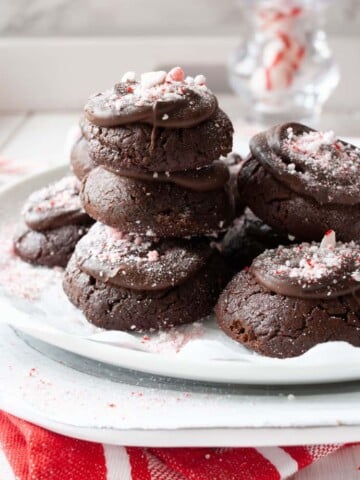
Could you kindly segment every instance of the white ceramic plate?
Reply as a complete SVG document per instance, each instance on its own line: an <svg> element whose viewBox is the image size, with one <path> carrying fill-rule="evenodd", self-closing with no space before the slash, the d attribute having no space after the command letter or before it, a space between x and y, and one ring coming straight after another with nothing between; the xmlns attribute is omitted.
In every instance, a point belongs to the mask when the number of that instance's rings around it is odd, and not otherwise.
<svg viewBox="0 0 360 480"><path fill-rule="evenodd" d="M114 367L90 360L54 347L29 337L22 339L8 326L0 324L0 382L5 388L0 389L0 408L45 428L72 437L111 444L134 446L205 447L300 445L333 442L337 443L358 441L360 437L359 382L342 385L260 387L254 386L207 384L175 379L168 379Z"/></svg>
<svg viewBox="0 0 360 480"><path fill-rule="evenodd" d="M342 342L333 342L317 346L299 358L281 360L262 357L248 351L221 333L211 321L179 328L168 333L139 336L118 332L106 332L96 328L87 323L81 313L72 306L61 289L61 272L30 266L9 255L8 235L14 222L19 216L21 205L30 192L66 174L66 167L61 167L27 179L2 191L0 195L0 230L2 237L0 244L0 320L7 323L40 340L80 355L116 366L172 377L204 381L252 384L298 384L331 382L360 379L360 350Z"/></svg>

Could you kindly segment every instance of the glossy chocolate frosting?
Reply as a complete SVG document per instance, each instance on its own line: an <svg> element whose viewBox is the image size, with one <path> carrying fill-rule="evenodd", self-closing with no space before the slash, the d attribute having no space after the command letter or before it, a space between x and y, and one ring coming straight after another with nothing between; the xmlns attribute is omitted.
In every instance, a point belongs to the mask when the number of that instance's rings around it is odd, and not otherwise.
<svg viewBox="0 0 360 480"><path fill-rule="evenodd" d="M112 284L119 287L137 290L163 290L183 283L201 269L206 263L213 251L206 240L161 239L154 237L149 237L126 234L97 222L76 246L75 257L79 268L86 273L103 282Z"/></svg>
<svg viewBox="0 0 360 480"><path fill-rule="evenodd" d="M205 78L201 76L184 78L182 70L178 67L168 73L164 72L149 72L142 75L141 81L136 81L128 76L110 90L91 96L85 106L85 116L92 123L101 127L114 127L136 122L169 128L187 128L198 124L212 116L217 108L217 101L215 95L205 86ZM172 71L179 69L179 75L173 75Z"/></svg>
<svg viewBox="0 0 360 480"><path fill-rule="evenodd" d="M223 189L227 183L230 177L230 173L228 168L224 162L220 161L216 161L209 166L193 170L189 170L176 172L158 172L152 173L145 171L125 169L121 168L117 169L115 173L122 176L142 181L147 181L165 183L172 183L189 190L203 192Z"/></svg>
<svg viewBox="0 0 360 480"><path fill-rule="evenodd" d="M336 138L333 132L319 132L301 124L295 123L288 123L274 127L267 131L257 134L251 139L250 148L252 155L275 177L293 191L310 196L321 204L340 204L355 205L360 203L360 150L353 145Z"/></svg>
<svg viewBox="0 0 360 480"><path fill-rule="evenodd" d="M308 299L327 299L356 293L360 288L360 245L354 242L344 243L338 242L336 246L326 244L326 236L322 243L305 243L285 247L280 246L276 249L266 251L255 259L250 267L250 271L259 284L273 292L284 296Z"/></svg>
<svg viewBox="0 0 360 480"><path fill-rule="evenodd" d="M31 228L39 231L52 229L63 226L72 224L77 225L87 225L93 222L83 209L80 199L80 182L75 176L69 176L47 186L31 194L24 205L22 212L25 223Z"/></svg>

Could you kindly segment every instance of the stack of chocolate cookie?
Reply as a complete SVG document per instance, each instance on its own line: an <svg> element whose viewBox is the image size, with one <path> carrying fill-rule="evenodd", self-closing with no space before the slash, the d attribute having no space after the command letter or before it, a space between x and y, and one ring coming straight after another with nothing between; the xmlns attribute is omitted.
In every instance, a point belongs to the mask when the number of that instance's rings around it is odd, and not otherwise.
<svg viewBox="0 0 360 480"><path fill-rule="evenodd" d="M85 212L80 201L80 182L74 177L66 177L31 194L24 206L22 212L25 224L18 228L14 240L14 252L26 262L51 267L58 266L65 267L78 241L88 230L93 221Z"/></svg>
<svg viewBox="0 0 360 480"><path fill-rule="evenodd" d="M83 180L81 196L84 208L91 217L98 221L78 245L66 271L64 288L70 300L83 311L88 320L102 328L138 331L165 328L199 319L210 313L227 276L221 257L210 245L209 236L217 235L231 222L235 215L234 200L229 187L229 170L227 164L218 159L231 151L233 130L230 120L218 106L216 98L207 87L204 76L185 77L181 68L176 67L169 72L147 72L137 81L133 72L129 72L111 90L92 96L86 104L81 122L83 137L73 151L72 160L73 169Z"/></svg>

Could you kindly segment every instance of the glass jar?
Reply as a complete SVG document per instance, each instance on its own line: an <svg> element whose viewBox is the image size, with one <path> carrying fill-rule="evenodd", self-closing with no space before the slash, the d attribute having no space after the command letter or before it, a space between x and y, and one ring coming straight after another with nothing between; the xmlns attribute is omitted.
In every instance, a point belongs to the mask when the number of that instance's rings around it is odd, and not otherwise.
<svg viewBox="0 0 360 480"><path fill-rule="evenodd" d="M291 120L312 119L320 114L324 103L339 83L339 72L328 44L326 35L322 27L325 17L325 9L332 0L239 0L244 11L244 18L248 18L248 33L230 57L229 66L229 77L231 86L242 98L246 106L247 119L267 124Z"/></svg>

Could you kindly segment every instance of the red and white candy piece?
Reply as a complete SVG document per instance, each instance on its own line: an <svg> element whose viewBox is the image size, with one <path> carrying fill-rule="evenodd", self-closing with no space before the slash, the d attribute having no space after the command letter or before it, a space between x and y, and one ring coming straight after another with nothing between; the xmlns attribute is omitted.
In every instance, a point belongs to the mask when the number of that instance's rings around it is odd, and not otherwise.
<svg viewBox="0 0 360 480"><path fill-rule="evenodd" d="M126 83L135 82L136 78L136 73L133 71L128 71L122 76L121 81L122 82Z"/></svg>
<svg viewBox="0 0 360 480"><path fill-rule="evenodd" d="M360 282L360 271L358 270L356 270L356 271L352 273L351 277L357 282Z"/></svg>
<svg viewBox="0 0 360 480"><path fill-rule="evenodd" d="M205 76L200 74L201 75L196 75L196 77L194 79L194 83L197 85L205 85L206 81L206 77Z"/></svg>
<svg viewBox="0 0 360 480"><path fill-rule="evenodd" d="M160 257L159 252L156 250L152 250L148 252L147 257L148 261L153 262L159 261Z"/></svg>
<svg viewBox="0 0 360 480"><path fill-rule="evenodd" d="M334 249L336 246L336 235L334 230L328 230L325 234L320 244L320 249Z"/></svg>
<svg viewBox="0 0 360 480"><path fill-rule="evenodd" d="M166 81L169 82L183 82L185 77L185 75L183 69L180 67L178 66L173 68L167 73L166 77Z"/></svg>
<svg viewBox="0 0 360 480"><path fill-rule="evenodd" d="M167 73L164 71L152 71L154 72L149 72L141 74L141 85L143 89L149 89L158 85L160 85L164 83L167 76Z"/></svg>

